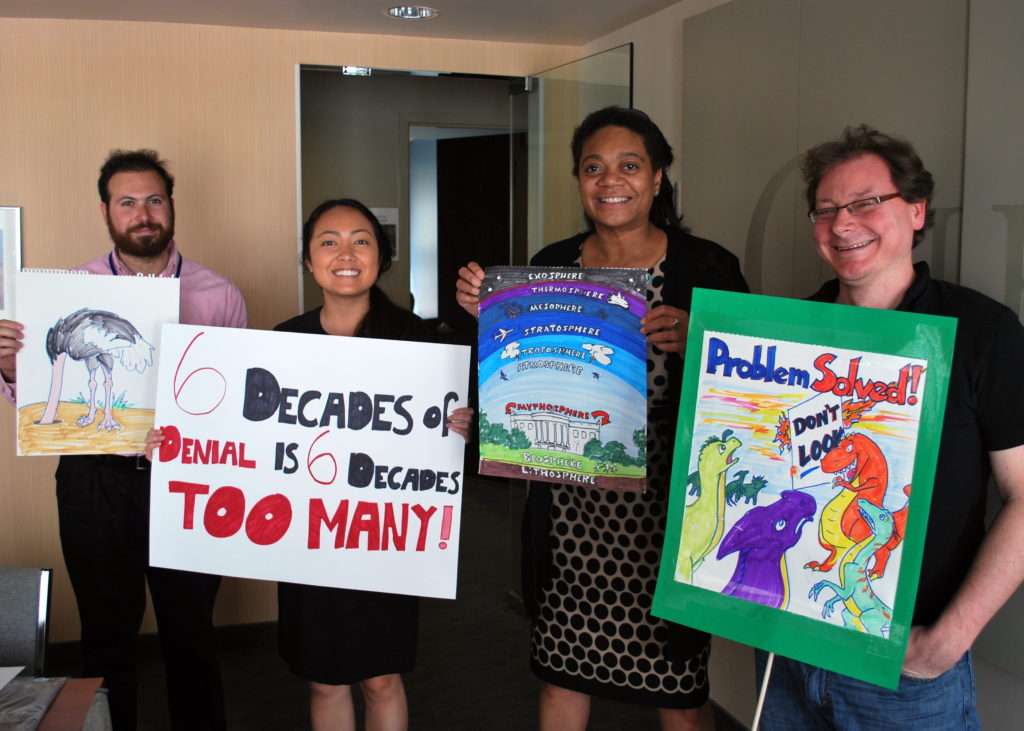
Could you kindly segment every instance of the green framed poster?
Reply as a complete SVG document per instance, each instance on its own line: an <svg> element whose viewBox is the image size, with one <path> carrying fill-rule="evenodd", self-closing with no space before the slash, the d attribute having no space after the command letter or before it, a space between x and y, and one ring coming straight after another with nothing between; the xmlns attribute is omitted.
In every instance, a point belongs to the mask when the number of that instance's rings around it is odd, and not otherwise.
<svg viewBox="0 0 1024 731"><path fill-rule="evenodd" d="M912 620L957 324L950 318L708 290L694 290L663 552L652 612L657 616L885 687L896 688Z"/></svg>

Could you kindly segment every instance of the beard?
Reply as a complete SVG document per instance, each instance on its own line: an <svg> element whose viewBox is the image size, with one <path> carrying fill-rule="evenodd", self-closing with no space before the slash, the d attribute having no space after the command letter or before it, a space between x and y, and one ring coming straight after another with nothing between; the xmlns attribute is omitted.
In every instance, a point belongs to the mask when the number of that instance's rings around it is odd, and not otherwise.
<svg viewBox="0 0 1024 731"><path fill-rule="evenodd" d="M115 229L108 213L106 217L108 231L117 252L139 258L156 258L166 251L174 235L174 215L172 210L167 228L158 222L136 225L124 231L119 231ZM135 232L149 228L147 233L140 235Z"/></svg>

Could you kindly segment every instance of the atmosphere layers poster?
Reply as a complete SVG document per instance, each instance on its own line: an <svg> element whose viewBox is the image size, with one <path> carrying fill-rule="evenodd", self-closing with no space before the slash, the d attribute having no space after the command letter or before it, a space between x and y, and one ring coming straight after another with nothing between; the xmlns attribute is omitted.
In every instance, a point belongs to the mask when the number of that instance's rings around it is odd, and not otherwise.
<svg viewBox="0 0 1024 731"><path fill-rule="evenodd" d="M646 340L639 325L646 312L647 272L641 269L506 267L492 267L488 269L480 297L478 364L480 419L480 473L604 488L642 490L646 479Z"/></svg>

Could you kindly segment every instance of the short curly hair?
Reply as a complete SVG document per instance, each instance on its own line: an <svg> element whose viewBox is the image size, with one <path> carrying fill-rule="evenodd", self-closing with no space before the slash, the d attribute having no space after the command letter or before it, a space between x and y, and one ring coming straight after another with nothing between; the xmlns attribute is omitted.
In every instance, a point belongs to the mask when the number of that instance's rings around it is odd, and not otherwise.
<svg viewBox="0 0 1024 731"><path fill-rule="evenodd" d="M817 190L822 179L829 170L839 164L864 155L876 155L884 161L888 168L893 182L901 197L908 202L915 203L923 201L929 204L934 192L933 175L928 171L914 148L908 141L888 135L865 124L854 127L847 127L840 138L820 144L807 151L802 164L802 172L806 187L806 198L809 212L816 207ZM934 212L928 204L924 226L913 234L913 247L918 245L934 222Z"/></svg>
<svg viewBox="0 0 1024 731"><path fill-rule="evenodd" d="M110 200L109 181L116 174L122 172L155 172L164 182L166 193L169 199L173 198L174 177L167 171L167 162L161 159L156 151L149 149L137 150L113 150L102 166L98 180L98 189L101 200L104 204L109 204Z"/></svg>

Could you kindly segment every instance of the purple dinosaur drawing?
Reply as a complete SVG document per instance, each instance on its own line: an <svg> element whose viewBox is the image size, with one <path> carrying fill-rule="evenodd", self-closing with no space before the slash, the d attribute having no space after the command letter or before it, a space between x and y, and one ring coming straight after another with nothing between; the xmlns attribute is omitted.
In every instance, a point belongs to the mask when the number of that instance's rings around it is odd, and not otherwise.
<svg viewBox="0 0 1024 731"><path fill-rule="evenodd" d="M790 489L782 493L777 501L771 504L752 508L734 524L720 544L717 556L719 560L734 552L738 552L738 562L732 577L721 593L776 608L788 607L788 576L784 553L798 542L804 524L812 520L816 511L816 502L809 494Z"/></svg>

